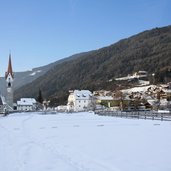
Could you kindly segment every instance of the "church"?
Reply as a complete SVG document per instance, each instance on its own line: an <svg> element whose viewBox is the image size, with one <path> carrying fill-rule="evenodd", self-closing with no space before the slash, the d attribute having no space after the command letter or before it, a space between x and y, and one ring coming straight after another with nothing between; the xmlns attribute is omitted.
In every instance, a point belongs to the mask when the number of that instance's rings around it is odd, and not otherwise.
<svg viewBox="0 0 171 171"><path fill-rule="evenodd" d="M13 111L13 97L14 87L13 89L14 74L12 68L11 54L9 54L9 58L7 72L5 72L5 78L6 86L5 91L7 92L4 92L5 96L4 98L1 94L0 101L0 113L5 113L11 111Z"/></svg>

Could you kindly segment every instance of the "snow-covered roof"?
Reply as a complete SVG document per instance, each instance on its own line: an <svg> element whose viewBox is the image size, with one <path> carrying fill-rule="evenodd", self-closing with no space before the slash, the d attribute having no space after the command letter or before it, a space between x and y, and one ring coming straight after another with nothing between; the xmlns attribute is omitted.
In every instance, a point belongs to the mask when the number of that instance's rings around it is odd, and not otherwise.
<svg viewBox="0 0 171 171"><path fill-rule="evenodd" d="M133 75L129 75L125 77L116 78L114 79L119 81L120 80L129 80L137 78L142 78L147 76L147 72L145 71L139 71L137 72Z"/></svg>
<svg viewBox="0 0 171 171"><path fill-rule="evenodd" d="M96 96L97 100L113 100L113 97L111 96Z"/></svg>
<svg viewBox="0 0 171 171"><path fill-rule="evenodd" d="M138 73L143 74L147 74L147 71L138 71Z"/></svg>
<svg viewBox="0 0 171 171"><path fill-rule="evenodd" d="M17 101L17 105L24 105L31 106L36 103L36 100L33 98L21 98L20 101Z"/></svg>
<svg viewBox="0 0 171 171"><path fill-rule="evenodd" d="M165 99L160 99L160 105L166 106L168 103L169 102Z"/></svg>
<svg viewBox="0 0 171 171"><path fill-rule="evenodd" d="M132 79L137 77L133 76L127 76L125 77L115 78L115 80L127 80Z"/></svg>
<svg viewBox="0 0 171 171"><path fill-rule="evenodd" d="M33 98L21 98L20 101L27 102L37 103L35 102L37 101Z"/></svg>
<svg viewBox="0 0 171 171"><path fill-rule="evenodd" d="M166 93L171 93L171 89L164 89L162 90Z"/></svg>
<svg viewBox="0 0 171 171"><path fill-rule="evenodd" d="M91 96L92 98L92 93L88 90L74 90L73 96L74 94L75 99L84 99L85 100L90 98Z"/></svg>
<svg viewBox="0 0 171 171"><path fill-rule="evenodd" d="M147 100L148 103L153 106L155 103L156 105L156 100L154 99L151 99Z"/></svg>
<svg viewBox="0 0 171 171"><path fill-rule="evenodd" d="M147 91L148 88L152 88L153 89L158 87L154 85L151 85L149 86L135 87L134 88L126 89L122 90L123 93L127 93L136 92L143 92Z"/></svg>
<svg viewBox="0 0 171 171"><path fill-rule="evenodd" d="M34 104L32 102L24 101L17 101L17 105L24 106L32 106Z"/></svg>

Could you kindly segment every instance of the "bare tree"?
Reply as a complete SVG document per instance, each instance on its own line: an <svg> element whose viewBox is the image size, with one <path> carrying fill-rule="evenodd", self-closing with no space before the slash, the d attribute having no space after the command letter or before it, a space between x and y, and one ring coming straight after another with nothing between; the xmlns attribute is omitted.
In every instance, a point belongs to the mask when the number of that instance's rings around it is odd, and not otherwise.
<svg viewBox="0 0 171 171"><path fill-rule="evenodd" d="M115 95L115 97L119 99L119 104L120 110L123 110L124 108L124 102L123 104L124 100L124 96L123 92L119 91L117 91Z"/></svg>
<svg viewBox="0 0 171 171"><path fill-rule="evenodd" d="M161 101L160 103L161 97L161 92L159 90L157 93L157 99L156 106L158 111L160 108Z"/></svg>

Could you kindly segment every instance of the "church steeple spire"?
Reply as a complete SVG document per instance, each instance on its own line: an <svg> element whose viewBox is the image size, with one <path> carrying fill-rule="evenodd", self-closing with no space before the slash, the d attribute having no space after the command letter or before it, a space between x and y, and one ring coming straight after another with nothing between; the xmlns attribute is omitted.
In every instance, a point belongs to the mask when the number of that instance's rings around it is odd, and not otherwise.
<svg viewBox="0 0 171 171"><path fill-rule="evenodd" d="M8 105L9 106L10 106L12 111L13 107L13 86L14 76L12 68L11 56L11 52L9 55L9 57L8 68L6 74L5 72L6 87L7 92L6 93L6 102Z"/></svg>
<svg viewBox="0 0 171 171"><path fill-rule="evenodd" d="M11 56L11 52L9 55L8 69L6 73L5 72L5 76L6 80L8 76L9 75L9 73L14 80L14 76L12 68Z"/></svg>

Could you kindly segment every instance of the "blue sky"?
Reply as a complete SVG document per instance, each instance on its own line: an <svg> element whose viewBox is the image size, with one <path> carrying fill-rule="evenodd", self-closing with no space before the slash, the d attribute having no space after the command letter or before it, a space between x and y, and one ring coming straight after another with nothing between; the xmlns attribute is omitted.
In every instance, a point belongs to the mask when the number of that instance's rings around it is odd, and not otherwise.
<svg viewBox="0 0 171 171"><path fill-rule="evenodd" d="M0 0L0 75L2 77L7 68L9 51L11 50L13 66L14 71L21 71L28 70L35 67L45 65L76 53L97 49L106 46L145 30L152 29L152 28L166 26L171 24L171 0Z"/></svg>

